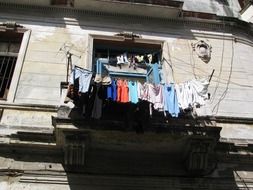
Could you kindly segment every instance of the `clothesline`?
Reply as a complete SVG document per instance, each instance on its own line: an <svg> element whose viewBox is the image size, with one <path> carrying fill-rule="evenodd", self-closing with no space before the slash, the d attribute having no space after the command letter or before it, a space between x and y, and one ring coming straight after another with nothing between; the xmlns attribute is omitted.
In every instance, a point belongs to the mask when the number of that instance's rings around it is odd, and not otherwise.
<svg viewBox="0 0 253 190"><path fill-rule="evenodd" d="M107 86L107 98L115 101L123 103L130 102L135 104L142 100L147 101L151 104L150 107L160 112L164 112L166 116L168 113L173 117L178 117L180 110L184 110L193 107L197 105L204 105L205 101L208 97L207 92L207 88L209 83L205 80L201 81L193 80L185 82L187 83L175 84L172 83L168 84L159 84L157 85L150 83L145 82L144 85L137 81L130 81L124 80L118 79L120 80L113 80L111 85ZM152 114L152 109L150 109L150 113Z"/></svg>
<svg viewBox="0 0 253 190"><path fill-rule="evenodd" d="M101 85L107 86L106 93L107 91L106 99L121 103L130 103L137 104L141 101L146 101L150 103L150 114L152 114L152 109L162 112L166 115L170 114L173 117L178 117L181 110L192 108L197 105L204 105L205 101L208 97L207 93L209 82L207 79L195 80L197 79L190 80L182 83L176 84L172 83L168 84L154 84L146 82L142 83L138 81L122 79L118 78L117 80L113 79L107 80L107 82L103 84L101 79ZM73 70L71 75L70 82L73 86L75 80L78 79L79 85L79 93L87 93L91 84L92 72L81 68L77 68Z"/></svg>

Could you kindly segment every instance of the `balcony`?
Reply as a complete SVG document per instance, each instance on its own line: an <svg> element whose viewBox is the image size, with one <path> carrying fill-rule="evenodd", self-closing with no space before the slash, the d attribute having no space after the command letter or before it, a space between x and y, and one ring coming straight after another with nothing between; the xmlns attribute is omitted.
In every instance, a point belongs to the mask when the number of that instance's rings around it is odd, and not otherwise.
<svg viewBox="0 0 253 190"><path fill-rule="evenodd" d="M75 3L75 8L79 9L83 9L96 11L108 13L118 14L149 17L160 18L174 18L178 17L179 14L183 5L183 2L171 0L172 1L160 0L146 0L148 1L142 0L88 0L84 1L76 0Z"/></svg>
<svg viewBox="0 0 253 190"><path fill-rule="evenodd" d="M182 1L168 0L100 0L103 1L107 1L118 2L122 2L136 4L155 5L158 6L165 6L180 7L182 5Z"/></svg>
<svg viewBox="0 0 253 190"><path fill-rule="evenodd" d="M84 0L86 1L80 0L32 0L26 1L22 0L18 1L12 0L0 0L0 3L21 5L49 7L61 7L74 9L81 10L85 10L104 13L110 14L114 16L117 15L123 15L138 16L156 18L176 18L179 14L183 5L183 2L176 0L172 0L168 1L164 0L146 0L148 1L142 0Z"/></svg>

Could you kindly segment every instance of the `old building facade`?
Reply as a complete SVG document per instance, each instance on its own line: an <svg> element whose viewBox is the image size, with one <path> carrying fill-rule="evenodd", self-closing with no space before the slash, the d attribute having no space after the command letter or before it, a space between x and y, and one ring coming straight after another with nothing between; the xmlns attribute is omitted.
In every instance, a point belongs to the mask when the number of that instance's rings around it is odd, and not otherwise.
<svg viewBox="0 0 253 190"><path fill-rule="evenodd" d="M253 189L253 161L252 157L253 131L253 87L252 83L253 75L253 14L251 1L217 0L200 1L194 0L148 1L136 0L132 1L124 0L24 0L20 1L8 0L0 0L0 91L0 127L1 135L0 162L1 172L0 189L156 189ZM103 104L102 119L87 119L79 105L65 101L72 69L76 66L98 74L99 62L108 61L110 56L127 52L140 55L156 53L159 73L158 83L173 84L180 84L193 80L207 79L209 81L207 97L204 104L181 112L177 118L170 117L164 118L162 114L153 114L152 118L147 117L148 107L134 112L130 106L124 106ZM123 66L104 65L111 77L155 82L154 67L136 68Z"/></svg>

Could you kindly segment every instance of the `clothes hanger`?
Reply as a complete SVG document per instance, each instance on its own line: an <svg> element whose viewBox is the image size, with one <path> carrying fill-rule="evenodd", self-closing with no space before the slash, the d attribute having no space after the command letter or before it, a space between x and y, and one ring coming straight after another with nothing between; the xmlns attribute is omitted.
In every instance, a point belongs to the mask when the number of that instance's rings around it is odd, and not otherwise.
<svg viewBox="0 0 253 190"><path fill-rule="evenodd" d="M74 65L74 68L76 68L87 71L91 73L93 72L89 70L78 66L76 65Z"/></svg>

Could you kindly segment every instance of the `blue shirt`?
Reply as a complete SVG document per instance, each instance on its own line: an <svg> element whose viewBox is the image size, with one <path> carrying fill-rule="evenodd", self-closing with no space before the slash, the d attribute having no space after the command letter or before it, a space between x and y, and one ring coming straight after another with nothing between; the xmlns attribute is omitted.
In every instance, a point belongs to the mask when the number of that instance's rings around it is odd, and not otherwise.
<svg viewBox="0 0 253 190"><path fill-rule="evenodd" d="M74 84L74 80L78 78L79 78L79 92L85 93L88 92L89 86L90 86L90 82L92 77L92 72L88 71L84 69L79 68L75 68L71 74L69 82L71 83L69 84Z"/></svg>
<svg viewBox="0 0 253 190"><path fill-rule="evenodd" d="M178 104L177 96L175 90L174 85L172 84L167 84L169 85L164 85L164 111L165 111L169 112L172 117L178 117L178 115L180 112Z"/></svg>
<svg viewBox="0 0 253 190"><path fill-rule="evenodd" d="M116 87L116 82L114 79L111 84L111 86L110 84L107 88L107 99L113 99L111 100L116 101L117 97L117 87L116 89L117 85Z"/></svg>
<svg viewBox="0 0 253 190"><path fill-rule="evenodd" d="M137 87L137 83L135 80L134 82L130 81L128 82L129 94L129 101L136 104L137 102L138 104L138 96Z"/></svg>

